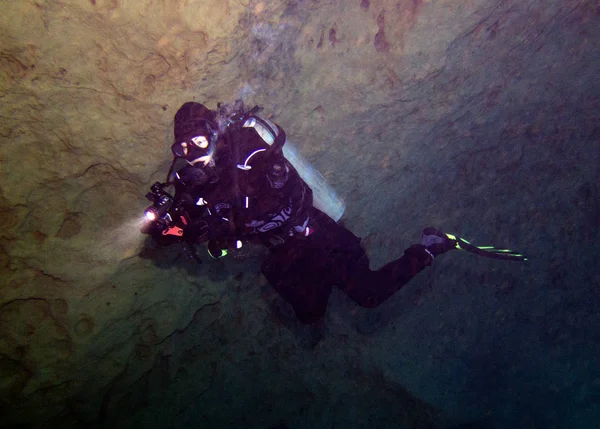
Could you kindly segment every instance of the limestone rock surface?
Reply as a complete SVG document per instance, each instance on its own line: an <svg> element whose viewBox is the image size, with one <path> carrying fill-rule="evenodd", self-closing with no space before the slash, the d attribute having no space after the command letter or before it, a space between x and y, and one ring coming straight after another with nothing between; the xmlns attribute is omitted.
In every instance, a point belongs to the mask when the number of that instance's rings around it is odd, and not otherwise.
<svg viewBox="0 0 600 429"><path fill-rule="evenodd" d="M132 2L114 0L62 1L27 0L3 2L0 22L0 427L163 427L266 428L283 421L290 427L432 428L470 419L487 419L489 427L589 427L600 418L600 333L598 254L600 211L600 4L595 0L350 0L148 0ZM285 129L290 139L347 201L346 225L363 238L374 268L401 254L427 224L483 242L510 246L531 255L528 265L500 263L459 254L446 256L378 310L359 310L343 294L334 293L321 338L300 326L260 273L260 248L248 260L194 263L181 256L179 248L156 248L139 233L147 188L164 177L169 166L173 116L180 104L194 99L211 107L238 99L258 106Z"/></svg>

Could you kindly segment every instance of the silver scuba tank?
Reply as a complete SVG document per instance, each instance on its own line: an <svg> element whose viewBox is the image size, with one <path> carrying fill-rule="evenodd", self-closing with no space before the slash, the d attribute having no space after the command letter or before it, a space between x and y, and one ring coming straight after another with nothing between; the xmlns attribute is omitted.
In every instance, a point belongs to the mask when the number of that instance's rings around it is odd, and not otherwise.
<svg viewBox="0 0 600 429"><path fill-rule="evenodd" d="M283 147L283 155L293 166L298 172L301 177L313 191L313 205L318 209L325 213L337 222L342 216L345 210L345 203L337 194L333 188L327 183L325 179L308 161L305 157L301 155L290 141L287 139ZM264 118L253 116L246 120L243 126L247 128L254 128L255 130L267 144L272 145L279 132L278 127L271 121ZM275 131L275 136L271 131Z"/></svg>

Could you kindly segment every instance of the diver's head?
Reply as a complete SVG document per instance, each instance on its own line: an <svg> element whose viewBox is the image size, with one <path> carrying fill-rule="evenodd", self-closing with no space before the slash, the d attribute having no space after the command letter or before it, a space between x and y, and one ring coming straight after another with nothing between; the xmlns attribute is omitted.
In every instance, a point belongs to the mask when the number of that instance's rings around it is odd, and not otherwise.
<svg viewBox="0 0 600 429"><path fill-rule="evenodd" d="M215 120L215 114L203 105L195 102L186 102L180 107L175 116L174 121L174 143L171 148L175 157L179 158L183 158L191 165L198 165L205 166L214 164L214 155L216 143L218 138L217 127Z"/></svg>

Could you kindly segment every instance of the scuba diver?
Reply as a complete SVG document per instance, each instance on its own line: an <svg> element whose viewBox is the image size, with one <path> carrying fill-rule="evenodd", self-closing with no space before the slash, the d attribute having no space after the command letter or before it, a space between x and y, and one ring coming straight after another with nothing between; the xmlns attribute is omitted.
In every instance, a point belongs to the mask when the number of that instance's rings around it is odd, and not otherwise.
<svg viewBox="0 0 600 429"><path fill-rule="evenodd" d="M181 242L195 259L200 261L192 246L206 242L210 256L220 258L248 243L261 244L269 249L269 256L262 262L261 271L271 285L293 308L298 319L306 325L323 319L333 286L338 287L360 306L373 308L385 301L426 267L431 265L437 256L453 249L468 250L482 255L512 260L526 260L524 256L509 250L474 246L462 239L429 227L423 230L422 241L407 248L402 256L377 270L370 270L368 257L362 247L360 238L336 222L341 213L330 215L313 205L313 191L284 153L286 134L280 126L257 115L258 106L246 112L240 100L233 106L220 104L217 112L195 102L187 102L180 107L174 118L174 142L171 148L174 158L165 183L155 183L146 197L154 203L145 212L147 220L141 231L151 236L158 245L168 245ZM185 165L173 173L178 162ZM173 195L165 189L175 187Z"/></svg>

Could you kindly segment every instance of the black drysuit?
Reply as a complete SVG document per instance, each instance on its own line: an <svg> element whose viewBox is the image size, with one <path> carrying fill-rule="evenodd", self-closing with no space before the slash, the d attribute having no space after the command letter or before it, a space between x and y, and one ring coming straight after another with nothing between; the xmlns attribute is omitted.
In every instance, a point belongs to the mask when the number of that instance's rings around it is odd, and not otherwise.
<svg viewBox="0 0 600 429"><path fill-rule="evenodd" d="M368 258L361 246L359 238L312 205L312 192L293 167L279 151L268 145L254 128L237 128L228 133L228 138L218 142L214 180L199 185L188 185L184 179L176 187L175 199L182 198L206 202L212 215L208 235L212 242L220 242L222 247L236 239L263 243L270 249L270 256L262 263L262 272L273 287L294 309L299 320L304 323L316 322L324 316L328 299L335 284L360 306L373 308L383 302L432 262L432 258L422 245L414 245L405 250L404 255L376 271L370 270ZM284 165L284 179L274 183L272 174L274 164ZM184 228L184 239L189 240L199 233L193 222ZM196 167L185 167L180 176L184 178ZM153 234L159 242L165 239L158 234ZM280 129L279 138L285 139L285 133Z"/></svg>

